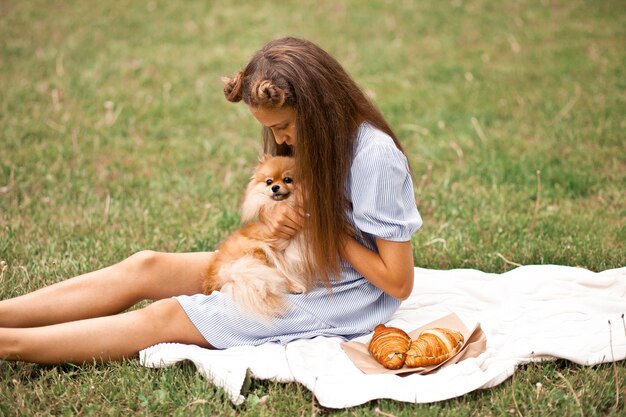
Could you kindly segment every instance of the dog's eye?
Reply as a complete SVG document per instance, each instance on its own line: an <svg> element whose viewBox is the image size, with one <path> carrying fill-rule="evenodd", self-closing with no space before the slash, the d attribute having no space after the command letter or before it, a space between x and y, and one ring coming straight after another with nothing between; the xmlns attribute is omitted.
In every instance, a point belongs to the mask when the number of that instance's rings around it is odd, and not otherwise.
<svg viewBox="0 0 626 417"><path fill-rule="evenodd" d="M290 177L286 177L283 179L284 183L289 184L293 182L292 178Z"/></svg>
<svg viewBox="0 0 626 417"><path fill-rule="evenodd" d="M267 179L266 181L266 185L268 185L268 186L272 184L273 182L273 180L271 179Z"/></svg>

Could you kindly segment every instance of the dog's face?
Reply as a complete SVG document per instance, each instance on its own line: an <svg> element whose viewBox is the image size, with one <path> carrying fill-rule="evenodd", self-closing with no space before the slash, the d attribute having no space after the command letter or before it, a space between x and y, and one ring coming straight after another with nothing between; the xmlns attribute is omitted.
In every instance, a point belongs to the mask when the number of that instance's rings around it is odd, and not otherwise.
<svg viewBox="0 0 626 417"><path fill-rule="evenodd" d="M294 175L295 167L294 159L289 157L275 156L264 156L261 160L256 168L248 188L250 192L262 194L273 201L282 201L290 197L295 190L296 186L293 175Z"/></svg>
<svg viewBox="0 0 626 417"><path fill-rule="evenodd" d="M295 165L294 158L279 156L266 156L260 160L248 185L245 198L242 207L242 221L247 222L257 217L260 213L261 209L270 209L275 205L294 201L294 192L298 195L300 188L293 176L295 172Z"/></svg>

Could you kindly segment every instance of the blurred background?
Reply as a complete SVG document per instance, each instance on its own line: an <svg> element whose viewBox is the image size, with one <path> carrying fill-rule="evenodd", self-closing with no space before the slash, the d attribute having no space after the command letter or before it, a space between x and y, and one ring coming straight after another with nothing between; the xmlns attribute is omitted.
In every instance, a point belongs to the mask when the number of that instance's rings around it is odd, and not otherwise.
<svg viewBox="0 0 626 417"><path fill-rule="evenodd" d="M501 271L516 263L561 263L600 269L624 264L625 106L625 15L621 1L492 1L486 0L429 2L405 1L302 1L296 2L38 1L1 3L0 152L0 256L3 260L45 270L45 262L63 264L69 274L110 263L142 248L172 251L209 250L238 222L238 203L251 166L260 151L259 128L244 106L225 102L219 77L237 72L267 40L288 35L310 38L334 55L380 107L406 147L413 170L417 199L426 224L416 236L416 265L435 268L470 267ZM46 273L42 280L58 279Z"/></svg>

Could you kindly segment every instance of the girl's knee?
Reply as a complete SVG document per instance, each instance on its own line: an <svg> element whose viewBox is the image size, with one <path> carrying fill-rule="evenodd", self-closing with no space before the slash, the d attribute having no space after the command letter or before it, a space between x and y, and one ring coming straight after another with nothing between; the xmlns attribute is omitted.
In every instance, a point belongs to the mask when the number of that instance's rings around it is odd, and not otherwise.
<svg viewBox="0 0 626 417"><path fill-rule="evenodd" d="M136 253L115 266L115 275L120 278L122 285L131 285L137 300L144 299L156 300L173 296L185 294L190 295L202 292L202 279L203 273L210 260L210 256L204 253L190 254L167 253L145 250Z"/></svg>
<svg viewBox="0 0 626 417"><path fill-rule="evenodd" d="M143 250L134 254L122 261L119 265L125 269L131 270L135 272L141 272L148 271L154 268L158 265L161 253L155 251L147 250Z"/></svg>

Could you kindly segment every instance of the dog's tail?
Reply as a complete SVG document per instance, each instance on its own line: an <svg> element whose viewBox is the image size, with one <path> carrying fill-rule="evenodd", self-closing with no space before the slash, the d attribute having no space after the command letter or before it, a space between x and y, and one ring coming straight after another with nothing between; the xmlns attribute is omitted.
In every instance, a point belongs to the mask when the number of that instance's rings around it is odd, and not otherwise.
<svg viewBox="0 0 626 417"><path fill-rule="evenodd" d="M288 291L286 278L276 269L268 266L258 259L247 255L230 264L223 266L219 272L219 277L222 283L221 292L230 296L235 303L245 311L265 319L270 319L284 311L285 301L283 297Z"/></svg>

